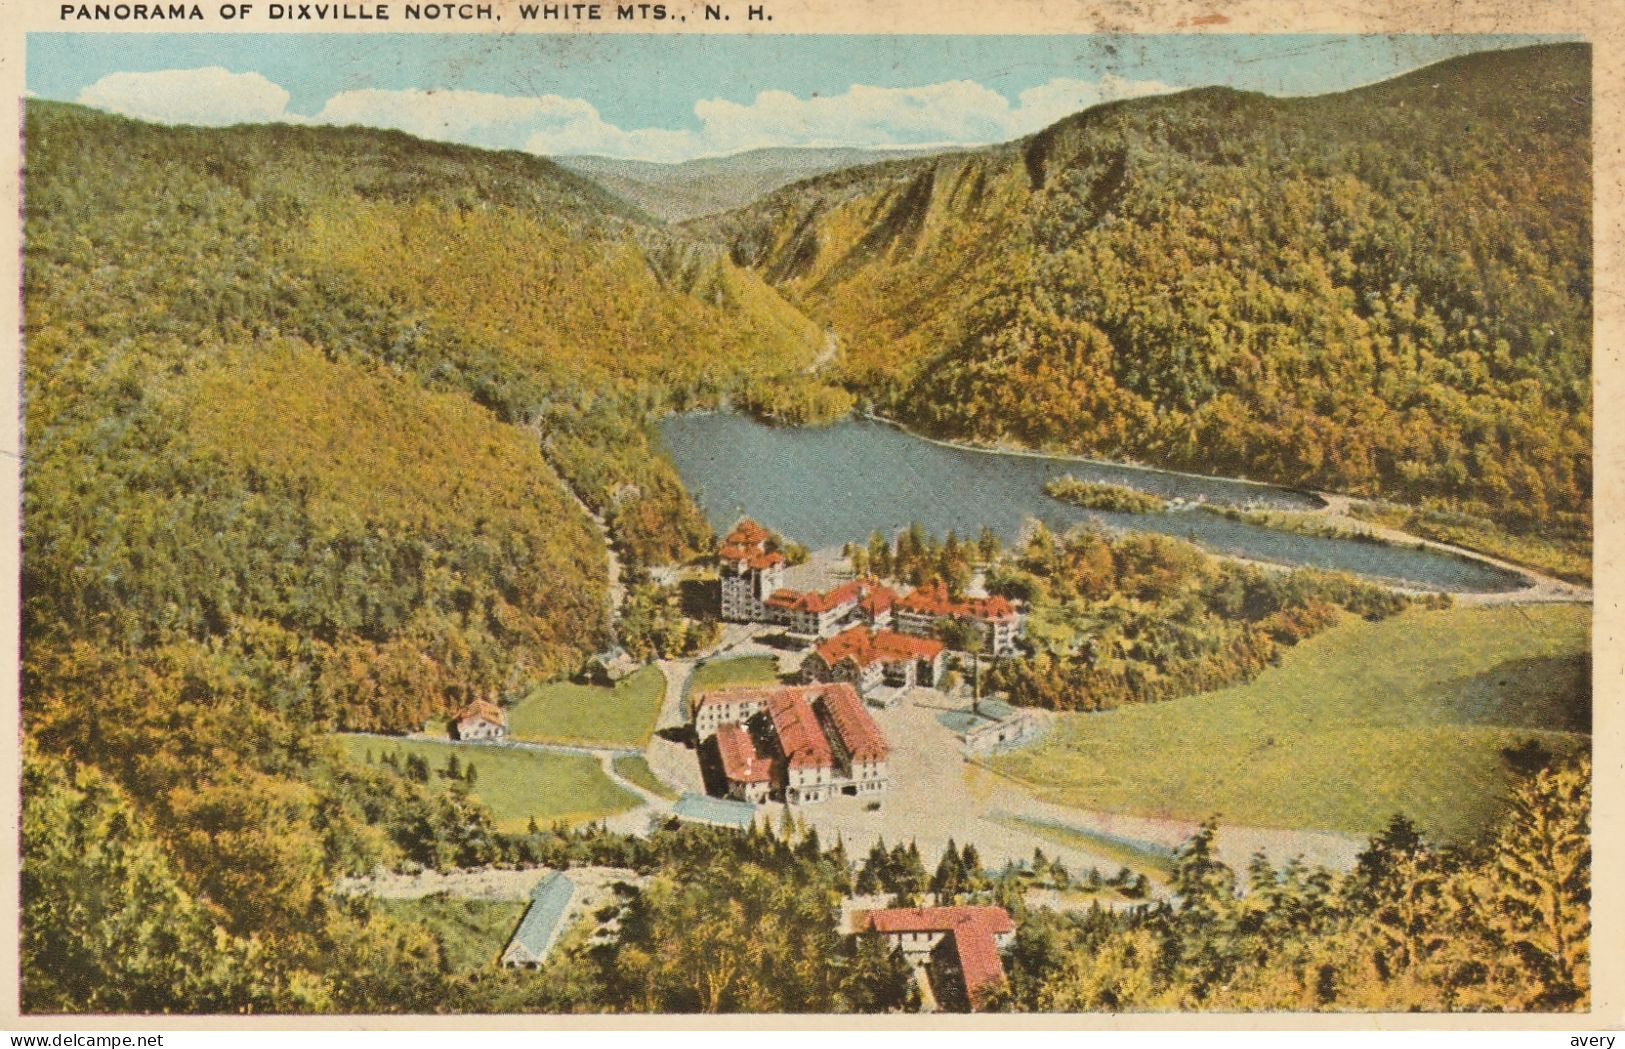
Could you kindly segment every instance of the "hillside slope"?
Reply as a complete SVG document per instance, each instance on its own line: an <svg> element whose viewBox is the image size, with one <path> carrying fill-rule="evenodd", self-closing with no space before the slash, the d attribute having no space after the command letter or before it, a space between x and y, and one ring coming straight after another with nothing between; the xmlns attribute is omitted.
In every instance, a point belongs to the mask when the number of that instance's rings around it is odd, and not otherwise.
<svg viewBox="0 0 1625 1049"><path fill-rule="evenodd" d="M682 554L707 533L669 465L650 453L642 418L662 402L696 403L781 373L797 374L818 351L823 336L769 289L713 252L687 250L679 277L666 239L591 184L536 158L435 145L388 132L270 127L220 130L162 129L57 104L28 106L25 310L29 513L25 533L28 636L86 637L116 620L121 642L228 632L236 616L262 617L330 641L354 635L387 645L435 603L422 580L405 579L398 609L379 596L378 578L421 572L448 556L449 586L494 596L477 601L503 654L444 699L499 685L515 665L557 672L602 638L603 560L579 556L597 544L552 471L603 512L631 557L648 561ZM183 503L208 516L239 497L303 530L317 518L316 492L341 506L317 538L283 547L216 522L217 544L155 559L145 545L162 537L119 530L150 518L169 535ZM454 450L472 462L500 447L502 458L448 489L433 466ZM548 628L519 623L507 610L530 601L547 610ZM441 608L466 640L473 622L467 609ZM429 520L405 505L436 492ZM282 388L266 372L271 358L291 382ZM356 576L319 585L310 572ZM207 421L215 437L206 449L195 448ZM273 393L288 421L265 413ZM233 593L203 597L233 579ZM464 564L450 549L468 543Z"/></svg>
<svg viewBox="0 0 1625 1049"><path fill-rule="evenodd" d="M846 350L844 380L893 414L933 434L1141 459L1175 467L1430 502L1488 515L1516 528L1590 531L1590 60L1583 44L1468 55L1368 88L1318 98L1276 99L1219 88L1109 104L1078 114L1024 140L983 150L828 174L731 214L693 224L837 331Z"/></svg>
<svg viewBox="0 0 1625 1049"><path fill-rule="evenodd" d="M25 157L22 719L29 754L24 805L25 1008L375 1011L413 1007L399 973L436 971L434 941L330 897L331 878L400 862L479 865L502 855L478 797L346 760L326 736L331 729L414 731L481 695L502 697L570 670L606 639L607 562L599 535L568 489L604 513L625 560L645 563L691 553L710 532L643 428L649 413L667 405L702 404L804 371L823 346L823 332L717 249L686 247L586 181L538 158L431 144L390 132L269 126L211 130L156 127L55 103L27 103ZM118 906L149 908L132 922Z"/></svg>

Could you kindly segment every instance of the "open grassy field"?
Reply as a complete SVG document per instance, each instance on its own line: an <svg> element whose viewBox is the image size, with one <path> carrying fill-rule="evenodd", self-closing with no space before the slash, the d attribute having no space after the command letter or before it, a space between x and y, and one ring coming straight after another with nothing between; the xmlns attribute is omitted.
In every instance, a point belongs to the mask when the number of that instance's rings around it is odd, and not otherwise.
<svg viewBox="0 0 1625 1049"><path fill-rule="evenodd" d="M651 736L665 688L665 677L657 667L649 666L636 671L610 688L560 681L540 685L508 711L510 734L517 739L607 747L643 748Z"/></svg>
<svg viewBox="0 0 1625 1049"><path fill-rule="evenodd" d="M686 719L691 712L690 698L708 690L738 685L775 684L778 680L778 665L775 657L763 655L752 655L717 659L697 664L685 689L682 715Z"/></svg>
<svg viewBox="0 0 1625 1049"><path fill-rule="evenodd" d="M378 906L390 915L405 922L425 927L439 939L445 964L452 972L469 972L494 964L511 936L528 904L524 901L502 901L456 898L439 894L417 899L379 901Z"/></svg>
<svg viewBox="0 0 1625 1049"><path fill-rule="evenodd" d="M1590 727L1589 608L1575 605L1415 610L1378 624L1352 619L1288 651L1280 664L1250 684L1199 696L1096 714L1064 715L1042 745L993 759L998 768L1035 785L1042 799L1081 808L1200 819L1217 813L1225 822L1363 833L1375 831L1394 813L1404 813L1436 837L1463 838L1478 833L1495 814L1512 775L1501 751L1531 740L1556 753L1587 746Z"/></svg>
<svg viewBox="0 0 1625 1049"><path fill-rule="evenodd" d="M645 757L638 755L616 756L612 761L615 772L626 780L667 800L678 800L680 794L661 782L654 774Z"/></svg>
<svg viewBox="0 0 1625 1049"><path fill-rule="evenodd" d="M571 825L589 822L636 806L641 800L608 779L597 760L588 755L546 753L537 751L435 741L340 734L338 738L352 759L363 762L370 751L376 760L384 751L394 751L402 761L409 752L422 756L435 771L444 768L454 752L464 768L473 763L478 772L473 792L488 806L502 831L523 832L532 816L542 828L560 820ZM448 780L434 775L429 783L449 789Z"/></svg>

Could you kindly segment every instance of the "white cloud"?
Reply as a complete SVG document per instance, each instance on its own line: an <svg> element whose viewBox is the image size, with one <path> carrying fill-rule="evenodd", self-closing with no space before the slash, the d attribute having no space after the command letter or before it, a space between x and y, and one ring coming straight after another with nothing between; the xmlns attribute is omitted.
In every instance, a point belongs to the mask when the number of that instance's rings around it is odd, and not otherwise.
<svg viewBox="0 0 1625 1049"><path fill-rule="evenodd" d="M196 69L111 73L81 90L77 102L135 118L163 123L220 126L238 123L296 120L286 110L290 92L257 73L233 73L219 66Z"/></svg>
<svg viewBox="0 0 1625 1049"><path fill-rule="evenodd" d="M700 129L622 128L607 122L589 101L553 95L529 97L456 90L355 90L334 95L312 119L285 112L289 93L257 74L232 74L220 68L156 73L113 73L82 92L80 101L125 114L174 123L220 124L254 120L283 120L396 129L425 138L550 155L601 154L621 158L672 162L772 146L830 146L877 147L987 144L1019 137L1098 102L1174 90L1157 81L1131 81L1108 75L1094 82L1060 77L1022 92L1015 102L971 79L904 88L886 88L855 84L840 94L802 98L783 90L763 90L749 104L714 98L697 100L693 110Z"/></svg>
<svg viewBox="0 0 1625 1049"><path fill-rule="evenodd" d="M720 153L763 145L824 145L877 146L948 143L983 143L1009 137L1014 122L1011 106L1005 97L973 81L962 80L908 88L880 88L856 84L840 95L799 98L785 91L763 91L748 106L715 98L696 102L695 113L703 127L702 137Z"/></svg>
<svg viewBox="0 0 1625 1049"><path fill-rule="evenodd" d="M1004 96L976 82L964 80L907 88L881 88L856 84L840 95L802 99L784 91L764 91L749 106L716 99L699 101L694 109L704 128L701 136L714 151L732 151L763 145L841 145L874 147L908 145L981 144L1006 140L1036 131L1071 113L1106 100L1166 92L1174 89L1157 81L1129 81L1109 75L1096 82L1059 78L1021 93L1014 107Z"/></svg>
<svg viewBox="0 0 1625 1049"><path fill-rule="evenodd" d="M1019 97L1019 108L1015 111L1024 127L1020 134L1038 130L1071 114L1101 103L1148 95L1167 93L1178 89L1158 81L1132 81L1109 73L1095 82L1058 77L1038 86L1022 91Z"/></svg>
<svg viewBox="0 0 1625 1049"><path fill-rule="evenodd" d="M312 121L325 124L358 125L399 130L419 137L496 148L521 148L535 134L570 135L605 127L591 103L557 96L523 97L459 90L369 90L348 91L331 97Z"/></svg>

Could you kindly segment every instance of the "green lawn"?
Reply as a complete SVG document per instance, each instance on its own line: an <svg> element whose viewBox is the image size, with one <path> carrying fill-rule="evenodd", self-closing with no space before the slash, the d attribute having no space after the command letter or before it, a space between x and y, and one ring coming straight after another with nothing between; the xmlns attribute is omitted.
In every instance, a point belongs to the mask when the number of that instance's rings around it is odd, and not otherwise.
<svg viewBox="0 0 1625 1049"><path fill-rule="evenodd" d="M643 667L611 688L559 681L539 686L508 711L510 733L514 738L548 742L642 749L647 743L654 729L665 688L664 674L655 666Z"/></svg>
<svg viewBox="0 0 1625 1049"><path fill-rule="evenodd" d="M997 768L1034 784L1044 799L1084 808L1194 819L1213 815L1237 823L1369 833L1401 811L1437 837L1460 838L1479 832L1494 815L1510 780L1501 749L1533 739L1555 753L1589 745L1589 608L1573 605L1415 610L1377 624L1352 619L1291 649L1280 664L1246 686L1105 713L1063 716L1042 745L994 758Z"/></svg>
<svg viewBox="0 0 1625 1049"><path fill-rule="evenodd" d="M778 666L776 658L768 655L752 655L712 660L697 666L690 679L690 693L694 694L717 688L733 685L762 684L775 684L778 679Z"/></svg>
<svg viewBox="0 0 1625 1049"><path fill-rule="evenodd" d="M640 787L668 800L677 800L680 795L660 781L654 774L643 755L619 756L613 759L613 767L617 774Z"/></svg>
<svg viewBox="0 0 1625 1049"><path fill-rule="evenodd" d="M753 685L776 684L778 680L778 664L775 657L764 655L750 655L712 660L696 666L685 692L683 716L689 715L689 698L709 690L736 685Z"/></svg>
<svg viewBox="0 0 1625 1049"><path fill-rule="evenodd" d="M341 734L337 737L353 760L364 761L370 751L376 760L387 750L393 750L404 761L406 753L420 754L435 771L444 768L454 752L464 767L471 763L477 768L477 779L473 792L487 805L501 830L522 833L532 817L544 828L559 820L571 825L585 823L635 807L641 800L607 778L597 759L587 755L547 753L482 745ZM432 775L430 784L450 788L447 779Z"/></svg>
<svg viewBox="0 0 1625 1049"><path fill-rule="evenodd" d="M469 972L495 964L529 903L522 901L497 901L455 898L438 894L414 900L381 900L378 905L384 912L401 921L426 928L440 940L444 961L452 972Z"/></svg>

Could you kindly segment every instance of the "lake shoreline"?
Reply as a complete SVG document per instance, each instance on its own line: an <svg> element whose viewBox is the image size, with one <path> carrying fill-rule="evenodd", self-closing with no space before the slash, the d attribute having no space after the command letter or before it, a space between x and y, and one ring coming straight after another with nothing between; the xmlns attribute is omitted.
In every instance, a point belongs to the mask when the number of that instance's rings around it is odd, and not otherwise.
<svg viewBox="0 0 1625 1049"><path fill-rule="evenodd" d="M816 550L919 522L935 533L990 527L1007 542L1014 542L1033 518L1060 532L1088 519L1114 533L1147 532L1191 542L1212 556L1288 570L1299 568L1340 571L1385 587L1415 594L1449 594L1466 601L1587 600L1586 591L1556 583L1534 570L1471 551L1345 519L1348 497L1259 482L1023 449L991 448L928 437L873 411L856 411L831 424L779 426L744 413L724 409L662 414L656 442L677 468L682 482L717 528L728 511L748 512ZM1173 506L1159 513L1090 511L1054 497L1043 486L1055 477L1078 476L1091 483L1113 484L1162 497ZM1275 515L1325 521L1327 529L1281 527L1259 519ZM1333 525L1356 534L1340 536Z"/></svg>
<svg viewBox="0 0 1625 1049"><path fill-rule="evenodd" d="M1150 474L1159 474L1198 481L1232 483L1316 500L1313 510L1323 510L1331 506L1328 495L1311 489L1299 488L1246 478L1221 475L1208 475L1130 461L1108 460L1070 453L1044 451L938 438L922 433L900 421L868 410L854 412L855 417L887 426L916 439L941 447L956 450L1034 459L1071 462L1098 467L1125 469Z"/></svg>
<svg viewBox="0 0 1625 1049"><path fill-rule="evenodd" d="M1397 591L1416 596L1445 593L1455 598L1507 600L1520 596L1536 602L1557 601L1591 602L1588 589L1567 583L1574 593L1545 595L1551 581L1536 570L1466 548L1401 532L1398 537L1384 535L1379 529L1370 528L1345 538L1400 549L1427 550L1455 557L1460 560L1492 568L1517 579L1517 586L1503 591L1442 590L1411 580L1393 578L1371 579ZM920 432L903 422L867 409L852 413L858 418L881 424L924 442L950 449L1046 460L1059 460L1182 477L1200 481L1228 482L1314 498L1319 505L1305 512L1335 517L1334 509L1357 496L1282 485L1241 477L1202 474L1132 462L1101 459L1067 453L1054 453L938 438ZM1307 566L1276 560L1221 552L1202 547L1210 555L1271 570L1290 571ZM1222 506L1202 504L1198 509L1228 517Z"/></svg>

